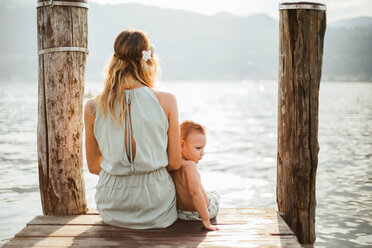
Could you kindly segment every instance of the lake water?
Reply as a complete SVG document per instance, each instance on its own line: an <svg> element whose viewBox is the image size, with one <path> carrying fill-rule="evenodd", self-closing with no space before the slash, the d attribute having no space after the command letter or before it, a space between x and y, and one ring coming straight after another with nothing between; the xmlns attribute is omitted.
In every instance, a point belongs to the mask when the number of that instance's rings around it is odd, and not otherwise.
<svg viewBox="0 0 372 248"><path fill-rule="evenodd" d="M277 120L277 82L269 81L214 82L165 82L159 86L175 94L178 101L180 120L191 119L204 124L207 128L207 140L206 154L199 164L203 184L206 188L217 190L221 196L221 207L276 207L276 168ZM372 245L372 83L322 82L320 91L319 116L319 140L320 148L317 175L316 243L314 247L359 247ZM0 245L22 229L34 216L42 214L38 182L36 131L37 125L37 82L14 83L0 82L0 167L2 171L0 175ZM84 161L84 173L88 206L95 209L94 194L97 177L88 173L86 163ZM94 95L102 89L102 83L87 82L85 93Z"/></svg>

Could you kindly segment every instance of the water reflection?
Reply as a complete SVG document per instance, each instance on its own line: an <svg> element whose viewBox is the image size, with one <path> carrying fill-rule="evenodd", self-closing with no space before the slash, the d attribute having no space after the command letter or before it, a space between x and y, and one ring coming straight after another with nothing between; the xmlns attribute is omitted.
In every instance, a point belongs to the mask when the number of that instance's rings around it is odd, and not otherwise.
<svg viewBox="0 0 372 248"><path fill-rule="evenodd" d="M181 120L192 119L207 126L207 140L206 154L199 166L205 188L216 189L221 195L221 207L275 207L276 176L277 98L277 83L268 81L258 82L164 82L160 87L173 92L177 97ZM315 247L357 247L372 245L372 195L372 142L371 138L372 124L372 84L354 83L321 83L319 114L319 138L320 148L317 178L317 210L316 223L317 239ZM36 140L37 110L37 83L20 83L0 85L0 164L2 171L0 175L0 241L9 238L21 229L31 218L41 213L40 195L38 191L37 153ZM88 205L94 208L94 188L98 177L88 173L85 163L84 172ZM94 95L102 88L102 84L87 82L86 91Z"/></svg>

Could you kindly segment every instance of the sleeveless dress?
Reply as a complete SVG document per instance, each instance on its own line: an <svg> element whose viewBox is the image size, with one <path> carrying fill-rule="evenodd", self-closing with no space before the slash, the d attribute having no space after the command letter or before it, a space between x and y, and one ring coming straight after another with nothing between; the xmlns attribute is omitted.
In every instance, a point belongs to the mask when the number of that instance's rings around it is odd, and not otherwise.
<svg viewBox="0 0 372 248"><path fill-rule="evenodd" d="M147 87L141 87L130 90L125 90L126 112L124 124L121 126L116 122L112 120L108 112L104 118L97 109L94 127L94 133L102 154L101 170L96 188L95 200L97 205L97 209L105 223L115 226L135 229L164 228L170 226L177 218L175 187L171 177L165 168L168 164L167 146L168 142L168 120L154 93ZM135 141L136 151L134 158L132 154L132 137ZM120 115L120 105L116 110L116 117ZM127 133L127 146L125 146L125 129Z"/></svg>

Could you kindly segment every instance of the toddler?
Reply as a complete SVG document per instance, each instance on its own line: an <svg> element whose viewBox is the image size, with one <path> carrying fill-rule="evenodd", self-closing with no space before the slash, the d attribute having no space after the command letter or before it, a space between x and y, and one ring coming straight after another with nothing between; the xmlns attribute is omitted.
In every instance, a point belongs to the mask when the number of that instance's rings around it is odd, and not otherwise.
<svg viewBox="0 0 372 248"><path fill-rule="evenodd" d="M206 192L201 183L200 175L197 169L197 165L204 155L204 148L206 144L206 135L205 128L199 124L192 121L183 121L180 126L181 132L181 141L182 163L180 169L170 172L176 188L177 207L178 218L185 220L202 220L203 225L206 229L213 230L217 230L219 229L216 225L211 225L210 220L216 217L219 209L219 195L214 191L210 191Z"/></svg>

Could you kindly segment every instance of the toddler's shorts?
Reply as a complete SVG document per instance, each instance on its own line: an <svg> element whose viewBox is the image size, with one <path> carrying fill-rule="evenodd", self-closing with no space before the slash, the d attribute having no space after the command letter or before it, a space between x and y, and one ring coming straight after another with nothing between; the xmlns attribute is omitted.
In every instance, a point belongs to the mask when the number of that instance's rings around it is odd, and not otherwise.
<svg viewBox="0 0 372 248"><path fill-rule="evenodd" d="M209 197L209 202L208 211L211 219L215 218L217 216L219 209L219 195L216 191L212 190L213 191L208 191L206 192L208 197ZM186 220L201 220L201 219L198 212L196 211L191 211L177 210L178 216L179 219Z"/></svg>

